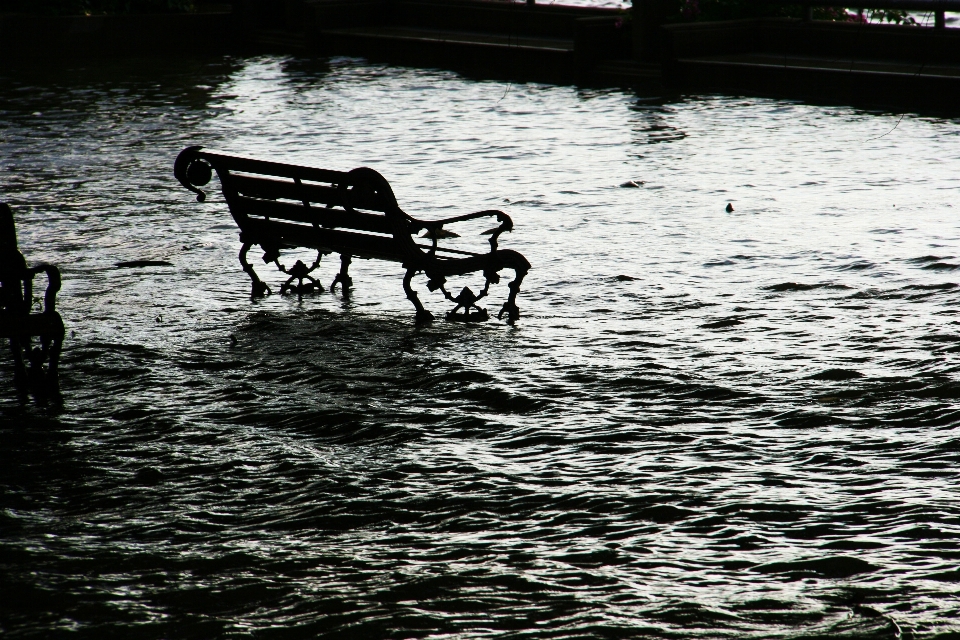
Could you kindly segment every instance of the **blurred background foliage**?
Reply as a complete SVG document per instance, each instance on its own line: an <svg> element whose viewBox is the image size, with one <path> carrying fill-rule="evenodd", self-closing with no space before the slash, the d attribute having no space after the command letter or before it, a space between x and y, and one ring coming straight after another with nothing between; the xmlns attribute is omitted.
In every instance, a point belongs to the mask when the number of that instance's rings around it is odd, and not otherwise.
<svg viewBox="0 0 960 640"><path fill-rule="evenodd" d="M674 9L668 12L670 22L710 21L761 17L802 17L803 9L800 5L790 5L759 2L755 0L675 0ZM909 25L913 25L917 22L904 10L865 10L862 15L840 6L834 7L813 7L813 20L822 20L852 22L884 22Z"/></svg>

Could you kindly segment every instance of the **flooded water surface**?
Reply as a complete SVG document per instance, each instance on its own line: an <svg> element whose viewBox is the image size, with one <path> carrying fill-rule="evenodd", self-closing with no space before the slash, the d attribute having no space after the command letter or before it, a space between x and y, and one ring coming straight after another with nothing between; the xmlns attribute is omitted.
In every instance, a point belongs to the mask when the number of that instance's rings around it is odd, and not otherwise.
<svg viewBox="0 0 960 640"><path fill-rule="evenodd" d="M62 367L63 404L16 396L9 358L0 359L0 635L11 638L63 636L145 638L276 637L478 638L953 637L960 632L960 325L960 223L957 218L959 122L755 98L687 96L468 80L451 73L366 64L362 60L259 57L168 62L93 63L0 70L0 191L15 210L22 248L31 262L54 261L65 274L59 305L68 327ZM496 207L512 215L516 229L500 239L534 265L520 291L520 322L415 327L396 263L354 260L354 295L274 296L251 303L234 224L215 183L203 205L172 178L173 159L184 146L198 144L233 153L342 170L369 165L388 178L406 212L429 219ZM453 247L483 250L482 226L463 225ZM449 305L419 280L420 297L439 318ZM163 259L173 266L120 270L116 262ZM283 278L251 252L261 276L276 289ZM329 283L340 265L331 255L319 269ZM505 282L493 287L492 312L507 295Z"/></svg>

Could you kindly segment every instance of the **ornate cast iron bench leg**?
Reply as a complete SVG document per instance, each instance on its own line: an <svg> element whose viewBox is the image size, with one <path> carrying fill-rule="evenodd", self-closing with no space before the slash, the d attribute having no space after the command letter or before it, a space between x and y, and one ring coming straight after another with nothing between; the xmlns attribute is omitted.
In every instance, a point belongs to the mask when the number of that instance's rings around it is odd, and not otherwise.
<svg viewBox="0 0 960 640"><path fill-rule="evenodd" d="M349 298L349 290L352 285L352 278L349 277L348 272L349 265L351 264L352 256L345 254L340 254L341 264L340 273L339 271L330 287L331 292L334 292L335 287L339 283L341 284L342 292L344 299Z"/></svg>
<svg viewBox="0 0 960 640"><path fill-rule="evenodd" d="M17 370L14 381L20 385L27 383L34 388L39 388L55 393L59 393L59 386L58 365L64 337L64 331L62 323L57 315L55 322L60 325L55 331L39 336L40 345L34 346L31 338L21 338L15 347L13 343L15 339L11 339L11 344L14 348L14 357ZM29 363L29 370L26 369L23 357L24 353Z"/></svg>
<svg viewBox="0 0 960 640"><path fill-rule="evenodd" d="M513 325L519 318L520 313L516 300L522 282L530 267L529 263L518 253L508 250L490 254L491 261L484 270L485 284L479 294L475 294L469 287L464 287L456 297L445 288L446 278L441 275L428 273L429 281L427 286L430 291L440 290L447 300L456 303L455 307L445 315L447 320L457 322L484 322L489 317L486 309L479 307L476 303L488 295L490 285L500 283L499 270L506 268L513 269L516 276L508 285L510 292L506 301L498 314L498 320L507 314L507 323Z"/></svg>
<svg viewBox="0 0 960 640"><path fill-rule="evenodd" d="M416 309L416 323L421 324L430 322L435 318L429 311L425 309L419 299L417 293L411 288L411 279L420 271L413 268L407 268L403 283L404 290L408 299L413 303Z"/></svg>
<svg viewBox="0 0 960 640"><path fill-rule="evenodd" d="M270 287L266 283L262 282L254 270L253 266L246 259L247 254L253 243L245 242L242 246L239 256L239 260L243 269L252 280L252 288L251 299L255 299L271 293Z"/></svg>
<svg viewBox="0 0 960 640"><path fill-rule="evenodd" d="M28 337L10 338L10 346L14 361L14 386L21 388L29 387L40 388L55 392L59 391L59 377L58 373L59 357L62 349L63 335L54 336L41 336L39 345L34 347L32 339ZM24 356L29 363L29 369L27 368ZM43 370L46 363L46 371Z"/></svg>
<svg viewBox="0 0 960 640"><path fill-rule="evenodd" d="M487 295L491 283L499 282L499 276L495 273L485 273L486 280L485 285L479 294L475 294L469 287L463 287L459 295L455 297L445 288L446 278L441 275L428 274L429 280L427 286L430 291L440 290L446 299L457 304L454 308L446 314L446 320L454 322L483 322L489 319L487 309L478 307L476 303ZM464 311L459 312L460 308Z"/></svg>
<svg viewBox="0 0 960 640"><path fill-rule="evenodd" d="M294 291L298 294L298 298L301 302L305 293L312 293L315 291L324 292L324 286L309 274L319 267L323 255L323 251L318 251L316 259L312 266L308 267L301 260L297 260L293 267L288 270L279 262L279 258L274 261L280 271L290 276L286 282L280 287L280 295L284 295L288 291ZM302 284L304 279L310 280L307 285ZM292 284L295 279L299 283L295 286Z"/></svg>
<svg viewBox="0 0 960 640"><path fill-rule="evenodd" d="M28 270L29 277L25 282L24 291L29 294L26 299L32 300L32 288L33 276L46 273L48 281L41 314L35 314L33 322L45 325L39 333L40 346L33 349L29 354L33 371L33 379L55 395L59 394L58 366L60 353L65 335L65 329L61 316L55 311L56 303L56 294L61 290L61 278L59 270L53 265L40 264ZM44 375L43 363L47 363L47 370Z"/></svg>
<svg viewBox="0 0 960 640"><path fill-rule="evenodd" d="M510 292L508 299L504 304L498 315L498 319L503 317L506 312L508 318L507 323L513 325L520 317L519 308L516 303L516 299L519 292L521 284L529 269L515 269L515 279L508 284Z"/></svg>
<svg viewBox="0 0 960 640"><path fill-rule="evenodd" d="M487 310L476 305L480 298L484 296L489 285L488 284L480 295L474 294L472 290L468 287L464 287L458 296L454 297L444 291L447 298L456 303L456 307L446 314L447 321L464 322L483 322L489 319ZM458 313L459 309L463 309L463 313Z"/></svg>

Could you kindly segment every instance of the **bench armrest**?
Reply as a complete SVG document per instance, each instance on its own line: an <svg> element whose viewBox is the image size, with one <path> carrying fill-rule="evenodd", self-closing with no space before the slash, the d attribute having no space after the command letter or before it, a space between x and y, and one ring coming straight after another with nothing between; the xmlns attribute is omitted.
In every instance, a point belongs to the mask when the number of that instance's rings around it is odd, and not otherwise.
<svg viewBox="0 0 960 640"><path fill-rule="evenodd" d="M409 222L412 235L422 229L432 232L441 229L444 225L486 217L496 217L501 226L483 233L491 235L489 241L491 245L491 251L497 251L497 239L503 232L512 231L513 225L511 218L504 212L497 210L486 210L439 220L420 220L410 217ZM436 245L436 238L433 243Z"/></svg>
<svg viewBox="0 0 960 640"><path fill-rule="evenodd" d="M24 279L25 291L25 297L28 305L32 304L32 282L34 277L39 274L45 272L48 280L48 284L45 292L43 313L55 313L56 295L61 288L61 278L59 270L56 266L48 264L40 264L26 270Z"/></svg>

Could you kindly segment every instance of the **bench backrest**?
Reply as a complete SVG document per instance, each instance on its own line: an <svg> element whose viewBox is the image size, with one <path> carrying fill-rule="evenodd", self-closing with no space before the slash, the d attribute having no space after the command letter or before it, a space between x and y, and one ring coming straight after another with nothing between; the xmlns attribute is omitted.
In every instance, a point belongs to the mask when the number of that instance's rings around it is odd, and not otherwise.
<svg viewBox="0 0 960 640"><path fill-rule="evenodd" d="M262 229L270 221L283 221L303 226L305 232L313 230L318 238L327 238L332 245L338 237L341 241L358 242L369 247L372 254L395 259L422 257L422 252L412 239L407 223L411 219L399 208L389 183L374 170L365 168L344 172L251 159L205 150L200 147L189 147L180 153L175 164L175 175L184 186L196 193L198 201L205 201L205 194L200 188L209 182L215 169L231 212L242 232ZM354 233L344 236L343 229Z"/></svg>

